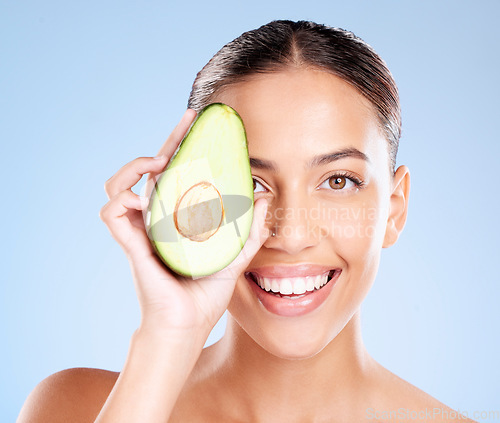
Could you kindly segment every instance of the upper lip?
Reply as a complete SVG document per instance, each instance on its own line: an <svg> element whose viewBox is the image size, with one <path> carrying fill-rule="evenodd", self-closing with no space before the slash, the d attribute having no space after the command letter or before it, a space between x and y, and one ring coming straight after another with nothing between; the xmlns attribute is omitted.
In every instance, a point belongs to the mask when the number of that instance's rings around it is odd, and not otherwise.
<svg viewBox="0 0 500 423"><path fill-rule="evenodd" d="M286 266L280 265L269 265L250 269L245 273L254 273L259 275L259 276L271 278L300 277L320 275L335 269L335 267L326 265L312 264L298 264L296 265L290 265Z"/></svg>

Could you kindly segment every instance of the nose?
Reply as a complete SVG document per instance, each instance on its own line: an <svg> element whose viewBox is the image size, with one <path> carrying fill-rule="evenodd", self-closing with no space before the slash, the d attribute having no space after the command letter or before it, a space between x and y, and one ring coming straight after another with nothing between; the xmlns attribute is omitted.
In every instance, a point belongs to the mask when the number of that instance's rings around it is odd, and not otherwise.
<svg viewBox="0 0 500 423"><path fill-rule="evenodd" d="M315 246L319 243L320 237L320 232L318 222L312 218L311 209L313 206L310 198L306 196L300 196L295 193L287 193L274 199L270 205L268 211L268 223L271 233L265 244L266 247L281 250L291 255L297 254L304 250Z"/></svg>

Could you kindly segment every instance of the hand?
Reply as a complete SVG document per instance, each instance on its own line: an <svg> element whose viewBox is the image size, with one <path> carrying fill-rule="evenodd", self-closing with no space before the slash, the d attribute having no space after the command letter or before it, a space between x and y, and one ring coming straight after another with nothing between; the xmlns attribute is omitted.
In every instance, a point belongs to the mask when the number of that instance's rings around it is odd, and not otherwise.
<svg viewBox="0 0 500 423"><path fill-rule="evenodd" d="M161 158L139 157L125 165L105 183L105 190L109 200L100 210L100 217L124 251L130 264L141 309L141 331L165 333L174 336L188 336L194 332L207 337L211 330L228 306L238 277L244 272L251 260L267 238L269 233L265 226L265 215L267 207L267 201L263 199L254 204L254 218L248 239L243 249L234 261L224 269L210 276L194 280L177 275L165 266L156 254L149 240L144 226L143 213L148 204L130 189L141 179L144 174L149 173L148 183L150 192L154 183L154 176L162 172L196 116L194 110L188 109L161 149Z"/></svg>

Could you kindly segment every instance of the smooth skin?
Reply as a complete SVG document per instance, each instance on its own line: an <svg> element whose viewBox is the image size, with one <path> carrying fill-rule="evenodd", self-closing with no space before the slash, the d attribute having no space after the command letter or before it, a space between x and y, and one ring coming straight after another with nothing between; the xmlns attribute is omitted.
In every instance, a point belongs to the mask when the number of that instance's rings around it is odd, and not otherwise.
<svg viewBox="0 0 500 423"><path fill-rule="evenodd" d="M161 149L162 159L141 157L125 165L104 186L110 200L99 213L117 242L121 245L130 263L141 308L141 324L134 335L122 374L95 369L68 369L44 379L28 397L18 422L64 422L71 415L71 422L245 422L274 423L375 421L374 415L403 408L424 417L426 411L437 413L431 421L472 421L453 417L453 410L382 367L367 353L361 337L360 306L375 279L382 249L395 244L406 222L410 185L409 169L401 165L394 174L390 171L388 149L372 105L356 89L334 75L315 69L294 68L271 74L261 74L223 90L213 101L226 103L238 111L246 126L250 157L270 162L275 169L252 168L256 183L254 220L249 239L238 258L221 272L203 279L187 280L170 273L155 255L144 230L141 199L130 190L148 172L151 180L163 169L196 115L189 109ZM343 270L329 297L319 308L303 316L285 317L270 313L258 302L243 272L267 265L291 265L301 263L320 264ZM214 325L227 308L229 312L226 332L220 341L203 350L203 345ZM313 157L343 150L363 152L366 160L351 154L320 165L308 166ZM269 237L271 227L277 236Z"/></svg>

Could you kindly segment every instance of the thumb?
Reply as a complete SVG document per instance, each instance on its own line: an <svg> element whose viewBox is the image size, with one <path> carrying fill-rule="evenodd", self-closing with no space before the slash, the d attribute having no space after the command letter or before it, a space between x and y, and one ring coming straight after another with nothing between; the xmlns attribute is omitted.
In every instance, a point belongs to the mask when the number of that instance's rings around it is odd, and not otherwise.
<svg viewBox="0 0 500 423"><path fill-rule="evenodd" d="M254 205L254 216L249 236L243 248L233 262L225 269L221 272L228 272L237 278L246 268L256 254L269 236L269 231L265 225L268 203L266 199L259 199Z"/></svg>

